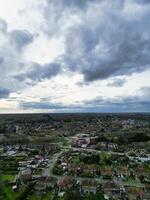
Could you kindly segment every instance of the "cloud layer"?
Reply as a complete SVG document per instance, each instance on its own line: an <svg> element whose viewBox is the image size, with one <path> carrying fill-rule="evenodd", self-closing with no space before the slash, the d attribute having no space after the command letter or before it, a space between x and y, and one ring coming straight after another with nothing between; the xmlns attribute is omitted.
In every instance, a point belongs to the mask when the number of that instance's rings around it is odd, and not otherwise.
<svg viewBox="0 0 150 200"><path fill-rule="evenodd" d="M149 94L148 97L150 84L147 78L142 75L139 79L139 74L148 72L146 76L150 75L150 4L148 0L118 0L114 1L110 0L39 0L35 1L23 0L18 1L14 0L14 6L11 2L8 8L8 2L1 3L0 18L0 99L6 102L16 95L16 107L19 109L49 110L53 108L57 110L66 109L73 109L86 110L86 108L94 111L98 105L98 110L106 110L125 109L131 111L134 104L134 110L141 111L149 107ZM26 95L31 97L30 101L20 103L19 98L25 97ZM58 102L54 102L55 94L59 89ZM46 101L41 101L42 97L47 98L48 95L50 99ZM9 13L1 11L8 9ZM77 98L71 97L76 93Z"/></svg>
<svg viewBox="0 0 150 200"><path fill-rule="evenodd" d="M7 98L9 96L10 92L9 90L4 88L0 88L0 99L3 98Z"/></svg>
<svg viewBox="0 0 150 200"><path fill-rule="evenodd" d="M64 57L66 64L70 70L77 71L83 74L85 81L91 81L99 79L104 79L108 78L112 76L123 75L127 75L136 72L140 72L148 68L149 68L150 58L149 52L150 48L150 23L148 19L149 17L149 9L147 9L143 6L138 5L133 1L133 6L139 6L137 10L132 14L127 3L119 3L122 2L117 0L118 4L112 1L108 5L108 1L101 1L100 3L96 3L96 5L91 7L81 14L80 18L81 22L76 24L68 29L66 40L66 53Z"/></svg>
<svg viewBox="0 0 150 200"><path fill-rule="evenodd" d="M86 100L81 103L79 103L75 105L67 105L59 103L55 103L51 101L46 101L41 99L39 102L35 101L36 102L27 102L21 101L19 106L25 110L35 109L40 110L52 110L58 112L64 112L69 111L80 112L84 111L85 112L150 112L150 101L149 103L150 95L150 87L144 87L139 90L137 95L134 95L126 97L121 97L121 96L114 98L109 98L100 96L90 100Z"/></svg>

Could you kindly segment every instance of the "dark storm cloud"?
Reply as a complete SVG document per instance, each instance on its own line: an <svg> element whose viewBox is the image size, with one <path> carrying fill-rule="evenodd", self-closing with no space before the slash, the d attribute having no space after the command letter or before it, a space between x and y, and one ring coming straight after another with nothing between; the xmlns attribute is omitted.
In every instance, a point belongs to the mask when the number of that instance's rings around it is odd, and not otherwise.
<svg viewBox="0 0 150 200"><path fill-rule="evenodd" d="M74 71L82 74L86 83L92 81L106 79L110 77L114 77L120 75L129 75L136 72L140 72L146 70L150 65L150 19L150 8L138 2L141 0L133 0L134 4L139 6L137 11L131 12L131 9L126 9L131 6L129 1L118 0L114 1L108 0L61 0L63 1L55 0L47 0L47 3L43 11L44 17L43 24L41 24L41 29L44 33L46 32L50 39L57 36L63 36L65 44L65 52L59 60L59 62L41 66L39 64L25 63L23 62L22 66L27 66L25 70L18 71L16 70L21 69L18 64L10 59L5 69L9 68L8 66L11 62L12 64L10 71L14 68L14 76L19 80L25 81L24 80L29 79L37 82L47 78L51 78L62 71L62 63L65 68L65 72L70 71ZM16 46L18 50L27 45L33 42L34 36L29 32L25 30L13 30L7 33L7 37L9 38L11 53L16 51L13 46ZM0 22L0 29L7 31L7 23L2 20ZM7 52L4 52L5 56L14 57ZM123 82L117 82L115 86L123 85ZM2 57L0 51L0 57L4 58L4 54ZM20 57L17 52L16 57Z"/></svg>
<svg viewBox="0 0 150 200"><path fill-rule="evenodd" d="M14 30L10 32L9 31L10 42L14 44L14 46L15 44L17 48L20 49L25 46L31 43L32 43L34 38L32 34L27 31L21 30Z"/></svg>
<svg viewBox="0 0 150 200"><path fill-rule="evenodd" d="M150 8L148 0L134 0L130 1L120 0L58 0L47 0L47 4L42 4L40 11L40 15L38 15L39 10L33 10L26 12L30 15L34 11L33 24L35 16L39 16L40 30L34 30L44 42L44 38L51 40L58 38L64 40L64 53L52 63L40 65L40 64L27 61L26 57L25 47L33 42L34 37L29 30L21 30L15 29L10 31L11 24L7 29L7 24L4 20L0 19L0 73L1 75L0 86L7 89L1 90L1 97L7 97L11 91L15 92L26 87L31 87L41 81L52 78L57 75L63 72L73 71L82 74L84 78L85 84L89 85L93 81L111 78L112 82L108 83L108 85L120 87L125 83L123 79L116 80L123 75L128 75L146 70L150 67ZM140 88L139 95L130 97L117 97L113 99L101 97L90 101L85 101L82 105L68 106L60 104L50 103L48 101L32 102L21 102L20 106L24 109L80 109L86 111L94 110L92 111L123 110L144 110L149 109L149 94L149 88ZM30 49L32 53L36 47L36 41L35 46Z"/></svg>
<svg viewBox="0 0 150 200"><path fill-rule="evenodd" d="M0 86L0 99L5 98L7 98L11 92L11 91L5 88L1 88Z"/></svg>
<svg viewBox="0 0 150 200"><path fill-rule="evenodd" d="M62 61L69 70L78 72L83 74L85 81L92 81L100 79L106 79L110 77L121 75L129 75L133 73L143 71L150 67L150 19L150 7L146 7L145 3L149 1L143 1L143 4L140 4L140 0L127 1L119 0L114 1L108 0L94 1L88 0L86 1L64 0L62 1L49 1L45 11L45 21L47 32L50 37L55 36L57 33L64 34L65 40L65 53ZM73 25L66 26L65 31L62 24L69 23L70 16L77 16L79 22L73 22ZM134 3L135 8L138 4L138 9L132 12L130 8L130 3Z"/></svg>
<svg viewBox="0 0 150 200"><path fill-rule="evenodd" d="M125 17L121 16L116 13L109 13L103 20L98 22L94 25L92 25L88 22L74 27L69 30L68 35L66 39L66 51L65 58L66 64L70 69L74 71L78 71L84 75L85 81L91 81L99 79L105 79L112 76L123 75L127 75L131 74L135 72L140 72L148 68L150 63L150 33L149 26L150 28L150 23L148 20L145 24L145 16L138 21L132 20L126 21ZM136 22L136 28L134 26ZM106 19L106 23L104 23Z"/></svg>
<svg viewBox="0 0 150 200"><path fill-rule="evenodd" d="M142 4L149 4L150 2L149 0L136 0L137 3Z"/></svg>
<svg viewBox="0 0 150 200"><path fill-rule="evenodd" d="M41 81L45 79L50 79L58 74L59 74L60 70L61 70L60 66L61 65L57 63L53 63L42 65L40 65L36 63L34 63L31 67L30 71L25 72L27 73L20 74L14 77L17 79L21 81L23 81L27 79L29 79L35 82L37 82Z"/></svg>
<svg viewBox="0 0 150 200"><path fill-rule="evenodd" d="M45 7L43 12L45 19L45 23L41 26L43 31L48 34L49 37L57 37L60 33L61 35L62 31L66 29L67 24L69 24L69 21L74 14L78 14L80 11L84 11L91 5L89 4L93 4L97 2L100 2L101 0L61 0L46 0L47 3Z"/></svg>
<svg viewBox="0 0 150 200"><path fill-rule="evenodd" d="M60 0L62 1L58 0L47 0L47 2L49 5L53 5L52 4L58 7L61 7L64 11L64 8L74 8L72 9L76 8L81 9L85 8L90 4L88 3L93 3L101 1L102 0L91 0L93 1L89 0Z"/></svg>

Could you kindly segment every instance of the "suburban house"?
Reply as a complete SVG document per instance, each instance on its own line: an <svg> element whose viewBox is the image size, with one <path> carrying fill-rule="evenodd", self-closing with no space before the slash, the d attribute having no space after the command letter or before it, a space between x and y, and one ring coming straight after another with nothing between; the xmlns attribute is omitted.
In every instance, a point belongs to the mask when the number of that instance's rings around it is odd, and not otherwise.
<svg viewBox="0 0 150 200"><path fill-rule="evenodd" d="M92 180L88 179L90 180L82 180L80 184L81 186L81 190L80 188L81 192L83 192L84 194L88 193L91 193L96 194L98 185L97 181L90 179Z"/></svg>
<svg viewBox="0 0 150 200"><path fill-rule="evenodd" d="M73 179L71 177L65 176L61 178L57 183L58 186L60 190L62 190L69 189L69 188L73 187L74 183L75 183Z"/></svg>
<svg viewBox="0 0 150 200"><path fill-rule="evenodd" d="M28 181L32 179L32 173L31 168L27 168L25 169L20 172L20 180L24 182Z"/></svg>

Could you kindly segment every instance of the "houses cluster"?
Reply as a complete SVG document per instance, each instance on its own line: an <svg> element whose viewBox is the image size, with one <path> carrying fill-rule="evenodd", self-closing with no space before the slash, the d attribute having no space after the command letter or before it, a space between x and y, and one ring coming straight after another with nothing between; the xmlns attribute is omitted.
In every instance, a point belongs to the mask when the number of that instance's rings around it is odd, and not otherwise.
<svg viewBox="0 0 150 200"><path fill-rule="evenodd" d="M13 156L20 155L25 155L27 156L30 151L33 152L31 151L36 151L36 150L42 153L43 151L44 155L46 153L53 153L58 151L59 149L59 145L56 143L44 143L40 144L28 143L30 144L18 145L3 145L3 151L5 154L6 155L11 156L15 155Z"/></svg>
<svg viewBox="0 0 150 200"><path fill-rule="evenodd" d="M16 176L14 183L13 188L17 188L20 186L18 185L26 184L31 181L35 180L40 177L41 177L42 173L47 165L48 165L49 161L49 159L47 159L41 156L38 155L28 160L20 161L18 163L18 174Z"/></svg>
<svg viewBox="0 0 150 200"><path fill-rule="evenodd" d="M104 118L100 117L90 118L80 118L76 120L71 119L43 121L31 123L32 122L10 124L6 126L6 133L14 133L17 139L21 136L29 139L29 141L36 140L33 142L9 143L10 137L3 147L3 151L2 155L8 159L11 157L15 162L14 164L15 168L14 173L18 173L12 186L12 190L16 191L20 185L28 186L33 182L33 192L37 194L45 194L51 190L53 195L56 193L59 197L63 197L68 190L77 190L83 196L90 192L96 195L99 191L103 192L105 199L111 199L111 197L115 197L117 199L139 199L146 200L150 199L150 171L149 167L150 159L148 152L144 146L139 149L133 141L130 145L124 143L124 139L126 139L126 134L130 136L127 131L140 125L138 121L134 119L126 118L119 119L118 117L105 116ZM44 142L52 136L55 138L55 134L60 136L60 140L66 140L69 144L58 146L64 142L52 143ZM10 164L6 164L7 168L9 168ZM44 136L45 137L43 141L40 142ZM143 148L142 155L140 155ZM57 152L61 149L61 152Z"/></svg>
<svg viewBox="0 0 150 200"><path fill-rule="evenodd" d="M105 199L110 199L113 197L116 199L121 199L119 198L124 197L124 199L134 199L149 200L150 196L146 191L146 189L139 185L140 186L131 186L127 185L127 186L122 185L118 182L119 183L112 181L105 180L107 181L101 181L90 179L78 179L65 175L58 179L58 178L52 176L46 177L48 176L43 176L37 179L35 184L33 188L33 192L40 195L45 194L49 191L54 191L54 193L61 197L65 195L65 193L69 190L76 190L80 192L80 194L84 196L88 193L93 193L95 196L98 192L102 192L104 195Z"/></svg>
<svg viewBox="0 0 150 200"><path fill-rule="evenodd" d="M79 134L74 137L72 137L72 146L75 147L79 147L86 148L90 146L92 146L96 144L98 140L98 136L92 136L88 134Z"/></svg>
<svg viewBox="0 0 150 200"><path fill-rule="evenodd" d="M46 169L50 162L49 156L57 152L58 150L58 144L52 143L50 143L46 144L31 144L16 146L18 145L12 146L13 150L12 149L8 146L5 153L7 157L10 153L10 151L12 151L15 153L12 155L15 159L19 158L17 166L17 173L12 189L15 190L21 185L24 184L22 185L26 184L31 181L31 182L42 176L42 175Z"/></svg>
<svg viewBox="0 0 150 200"><path fill-rule="evenodd" d="M58 151L59 149L59 145L56 143L49 143L39 144L35 144L29 143L31 144L24 145L23 147L28 150L38 150L45 153L53 153Z"/></svg>
<svg viewBox="0 0 150 200"><path fill-rule="evenodd" d="M66 154L66 156L64 155L59 158L56 167L59 171L59 176L72 176L77 183L76 183L79 187L80 191L84 194L88 192L96 193L99 187L104 191L105 195L109 197L114 196L120 200L121 196L126 197L131 197L128 199L135 199L139 197L141 199L150 199L150 187L149 183L150 179L149 169L146 170L142 164L142 161L139 166L134 162L129 159L127 155L122 155L114 154L106 160L106 164L104 161L99 164L87 164L79 161L78 157L85 155L88 159L89 153L84 150L82 153L76 150L74 150ZM63 185L69 185L68 184ZM54 173L55 175L55 170Z"/></svg>
<svg viewBox="0 0 150 200"><path fill-rule="evenodd" d="M90 148L99 150L108 151L116 151L118 150L118 146L117 144L112 142L104 141L99 142L99 138L98 135L94 134L96 135L90 134L77 134L76 136L72 137L72 147L83 148Z"/></svg>
<svg viewBox="0 0 150 200"><path fill-rule="evenodd" d="M38 195L44 194L49 191L53 189L57 186L57 178L50 176L42 176L37 179L35 184L33 190L36 194L40 194Z"/></svg>

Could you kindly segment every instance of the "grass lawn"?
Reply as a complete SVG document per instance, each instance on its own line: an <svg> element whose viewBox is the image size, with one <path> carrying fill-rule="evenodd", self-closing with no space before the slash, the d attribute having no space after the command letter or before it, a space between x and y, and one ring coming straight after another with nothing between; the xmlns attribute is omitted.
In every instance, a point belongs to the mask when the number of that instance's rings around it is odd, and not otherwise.
<svg viewBox="0 0 150 200"><path fill-rule="evenodd" d="M29 200L51 200L51 193L50 192L45 195L40 195L42 196L34 194L33 194L26 199Z"/></svg>
<svg viewBox="0 0 150 200"><path fill-rule="evenodd" d="M1 177L2 180L5 181L13 181L15 177L15 175L9 174L2 174Z"/></svg>
<svg viewBox="0 0 150 200"><path fill-rule="evenodd" d="M15 156L15 160L18 161L26 161L27 160L27 156Z"/></svg>
<svg viewBox="0 0 150 200"><path fill-rule="evenodd" d="M21 193L12 191L12 188L8 186L4 186L4 191L8 200L13 200L18 199L16 198L20 196L20 194Z"/></svg>

